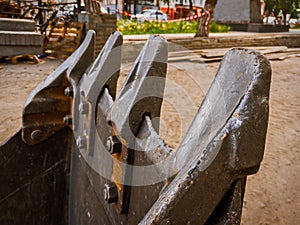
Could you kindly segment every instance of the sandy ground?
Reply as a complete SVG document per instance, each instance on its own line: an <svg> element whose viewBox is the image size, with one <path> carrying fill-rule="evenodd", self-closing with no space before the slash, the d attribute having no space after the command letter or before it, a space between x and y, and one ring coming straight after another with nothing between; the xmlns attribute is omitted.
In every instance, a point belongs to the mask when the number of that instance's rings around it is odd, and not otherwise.
<svg viewBox="0 0 300 225"><path fill-rule="evenodd" d="M299 87L300 81L300 58L294 57L281 61L271 61L273 72L271 89L270 110L270 116L264 160L258 173L248 178L242 220L242 225L300 225L300 152L300 91ZM12 135L21 127L22 107L26 98L33 88L61 63L61 61L48 59L45 63L33 65L26 62L21 62L17 64L0 63L0 143ZM176 147L192 119L203 97L207 84L201 84L202 91L198 89L196 82L183 76L191 71L184 70L184 65L171 64L169 68L168 83L170 87L166 92L166 100L163 105L162 128L162 135L171 146ZM202 64L202 68L208 72L211 79L217 70L219 63ZM179 92L174 96L177 84L184 94ZM187 100L182 96L187 95Z"/></svg>

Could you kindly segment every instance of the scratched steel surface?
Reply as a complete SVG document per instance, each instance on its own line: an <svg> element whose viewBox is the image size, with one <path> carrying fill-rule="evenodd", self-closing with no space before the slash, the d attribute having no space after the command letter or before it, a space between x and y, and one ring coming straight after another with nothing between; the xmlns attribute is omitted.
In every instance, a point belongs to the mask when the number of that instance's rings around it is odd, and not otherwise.
<svg viewBox="0 0 300 225"><path fill-rule="evenodd" d="M178 149L173 149L165 144L159 135L159 120L153 120L160 116L161 105L163 98L167 65L167 42L161 36L151 36L138 56L121 89L120 93L116 96L116 86L120 70L122 45L122 35L117 32L113 33L99 55L94 61L94 32L90 31L80 48L30 94L24 106L23 127L16 135L0 146L0 220L2 224L162 224L240 224L242 205L247 176L257 172L263 156L268 120L268 104L271 75L270 64L264 56L254 51L245 49L233 49L226 54L208 93Z"/></svg>

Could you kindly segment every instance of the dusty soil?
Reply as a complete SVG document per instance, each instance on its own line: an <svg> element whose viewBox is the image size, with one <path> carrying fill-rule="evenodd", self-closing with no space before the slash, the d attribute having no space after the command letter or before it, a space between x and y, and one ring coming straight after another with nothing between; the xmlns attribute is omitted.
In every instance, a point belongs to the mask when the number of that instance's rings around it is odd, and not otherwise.
<svg viewBox="0 0 300 225"><path fill-rule="evenodd" d="M300 225L300 152L300 91L299 87L300 79L300 58L293 57L282 61L271 61L273 72L271 89L270 110L270 116L264 160L258 173L248 178L242 220L242 225ZM17 64L0 63L0 143L15 133L21 126L22 107L26 98L33 88L55 69L62 62L58 60L47 60L42 64L31 65L27 62L21 62ZM188 72L183 69L173 65L168 68L172 75L168 75L169 84L176 82L188 97L188 101L179 93L175 98L173 91L177 89L172 86L166 93L168 100L163 104L162 129L162 135L171 146L176 147L192 119L203 97L206 87L202 86L202 90L198 90L194 81L183 76ZM203 65L212 78L218 68L219 62ZM185 108L182 112L180 108Z"/></svg>

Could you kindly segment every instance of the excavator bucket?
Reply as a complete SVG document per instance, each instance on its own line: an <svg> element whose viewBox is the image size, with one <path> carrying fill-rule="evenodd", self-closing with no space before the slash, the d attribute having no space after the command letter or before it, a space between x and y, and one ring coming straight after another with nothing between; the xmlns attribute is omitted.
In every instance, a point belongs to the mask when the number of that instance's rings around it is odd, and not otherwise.
<svg viewBox="0 0 300 225"><path fill-rule="evenodd" d="M271 69L268 60L261 54L252 50L235 48L227 52L207 93L190 126L177 149L168 146L159 135L159 121L166 80L168 56L168 44L162 36L150 36L137 58L117 95L117 87L121 64L122 36L118 31L112 34L96 59L94 55L95 33L90 30L80 47L51 74L31 92L24 105L22 127L17 133L0 146L0 224L45 224L66 225L121 224L125 225L144 224L240 224L243 200L247 176L257 172L263 158L268 121L269 95L271 75Z"/></svg>

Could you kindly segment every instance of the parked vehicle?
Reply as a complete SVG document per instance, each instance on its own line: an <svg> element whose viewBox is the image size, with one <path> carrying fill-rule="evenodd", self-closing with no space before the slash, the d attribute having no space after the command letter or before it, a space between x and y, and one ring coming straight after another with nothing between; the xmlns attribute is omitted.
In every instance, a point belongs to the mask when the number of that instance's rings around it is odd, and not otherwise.
<svg viewBox="0 0 300 225"><path fill-rule="evenodd" d="M137 14L131 18L133 19L137 19L139 21L137 22L142 22L146 20L151 21L160 20L165 21L169 20L168 19L167 15L160 10L150 9L148 9L141 12L142 13Z"/></svg>
<svg viewBox="0 0 300 225"><path fill-rule="evenodd" d="M295 26L295 25L300 23L300 19L297 19L293 18L289 20L289 25L294 26Z"/></svg>
<svg viewBox="0 0 300 225"><path fill-rule="evenodd" d="M278 22L275 17L273 17L269 16L271 17L266 17L263 19L263 23L266 24L277 24Z"/></svg>

